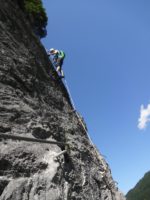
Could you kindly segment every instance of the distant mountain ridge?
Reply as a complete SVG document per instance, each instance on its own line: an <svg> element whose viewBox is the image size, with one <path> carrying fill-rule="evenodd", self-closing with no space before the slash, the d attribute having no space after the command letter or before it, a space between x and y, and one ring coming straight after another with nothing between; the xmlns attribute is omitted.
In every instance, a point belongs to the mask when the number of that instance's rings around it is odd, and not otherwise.
<svg viewBox="0 0 150 200"><path fill-rule="evenodd" d="M127 200L149 200L150 198L150 171L148 171L141 180L137 183L135 187L128 192L126 196Z"/></svg>

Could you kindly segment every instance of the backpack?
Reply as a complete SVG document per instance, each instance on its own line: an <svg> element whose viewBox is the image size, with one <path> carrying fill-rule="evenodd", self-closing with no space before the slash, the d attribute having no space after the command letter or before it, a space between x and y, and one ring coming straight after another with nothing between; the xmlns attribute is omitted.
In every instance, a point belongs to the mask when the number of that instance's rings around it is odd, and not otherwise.
<svg viewBox="0 0 150 200"><path fill-rule="evenodd" d="M64 51L60 50L58 54L58 57L64 59L65 58L65 54Z"/></svg>

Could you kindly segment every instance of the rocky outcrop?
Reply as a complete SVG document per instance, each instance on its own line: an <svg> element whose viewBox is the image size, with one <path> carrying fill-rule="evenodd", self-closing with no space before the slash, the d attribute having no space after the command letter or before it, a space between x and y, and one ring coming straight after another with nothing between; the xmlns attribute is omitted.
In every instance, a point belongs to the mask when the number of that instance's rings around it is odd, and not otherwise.
<svg viewBox="0 0 150 200"><path fill-rule="evenodd" d="M64 85L58 78L46 54L45 50L38 39L33 33L29 23L22 12L15 0L1 0L0 3L0 93L0 133L45 140L51 140L68 144L69 145L54 144L50 144L13 140L0 139L0 200L89 200L124 200L123 196L119 191L112 178L110 169L108 165L89 140L87 133L73 109L68 94ZM56 159L53 158L67 147L67 153L63 154ZM48 75L53 73L53 76Z"/></svg>

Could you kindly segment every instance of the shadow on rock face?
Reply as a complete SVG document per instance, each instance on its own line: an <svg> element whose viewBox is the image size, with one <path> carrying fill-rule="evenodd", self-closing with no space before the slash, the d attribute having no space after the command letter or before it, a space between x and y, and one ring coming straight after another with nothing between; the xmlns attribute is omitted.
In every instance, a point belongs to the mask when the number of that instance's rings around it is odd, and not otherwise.
<svg viewBox="0 0 150 200"><path fill-rule="evenodd" d="M49 133L51 132L47 131L44 129L40 127L35 127L32 132L32 134L35 138L40 139L45 139L49 138L51 134Z"/></svg>
<svg viewBox="0 0 150 200"><path fill-rule="evenodd" d="M0 170L6 170L10 168L11 168L11 164L10 161L6 160L8 159L3 158L1 159L0 157ZM0 174L1 176L1 172Z"/></svg>
<svg viewBox="0 0 150 200"><path fill-rule="evenodd" d="M7 185L8 185L9 181L4 179L5 180L0 180L0 196L3 192L3 191Z"/></svg>
<svg viewBox="0 0 150 200"><path fill-rule="evenodd" d="M11 128L10 127L0 126L0 132L5 133L6 132L10 132L11 130Z"/></svg>

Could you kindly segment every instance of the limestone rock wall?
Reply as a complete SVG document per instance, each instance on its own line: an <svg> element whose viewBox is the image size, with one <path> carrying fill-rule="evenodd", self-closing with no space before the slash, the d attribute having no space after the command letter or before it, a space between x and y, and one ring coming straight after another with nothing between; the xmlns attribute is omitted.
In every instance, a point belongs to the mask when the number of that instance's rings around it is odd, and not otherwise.
<svg viewBox="0 0 150 200"><path fill-rule="evenodd" d="M124 200L123 195L119 191L111 176L111 172L108 165L102 157L90 143L87 135L72 108L68 94L62 82L57 80L57 75L54 71L54 79L49 76L54 70L46 54L45 50L38 39L32 31L29 23L15 0L0 0L0 133L7 134L24 136L25 137L37 138L62 142L69 144L69 149L66 154L61 156L57 160L53 160L55 155L66 148L60 145L36 143L22 141L0 140L0 200L95 200Z"/></svg>

